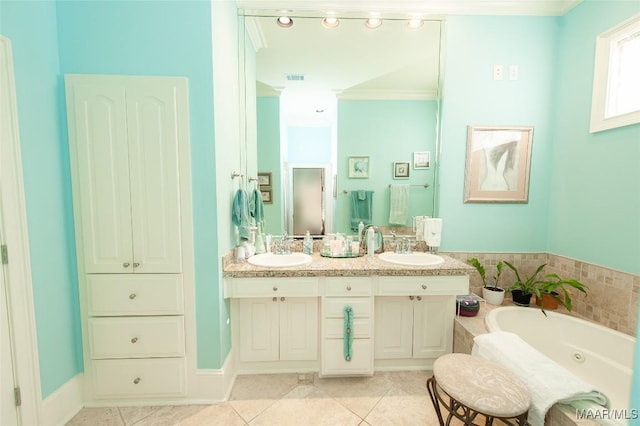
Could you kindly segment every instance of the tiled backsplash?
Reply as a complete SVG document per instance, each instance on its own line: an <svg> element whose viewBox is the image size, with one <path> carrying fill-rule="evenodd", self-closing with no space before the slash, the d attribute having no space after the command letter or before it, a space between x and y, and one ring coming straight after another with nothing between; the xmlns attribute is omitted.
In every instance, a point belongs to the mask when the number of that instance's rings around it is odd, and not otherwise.
<svg viewBox="0 0 640 426"><path fill-rule="evenodd" d="M578 292L573 292L573 310L580 315L616 330L635 336L637 326L638 304L640 289L640 276L617 271L603 267L551 254L543 253L477 253L449 252L443 253L464 262L475 256L487 268L487 276L493 276L495 272L495 266L500 260L505 260L517 267L521 277L530 276L540 264L548 263L542 274L556 273L563 278L574 278L588 286L588 292L586 296ZM470 291L481 295L482 282L478 273L473 273L470 280ZM510 269L504 268L501 280L501 286L506 289L514 280L514 274Z"/></svg>

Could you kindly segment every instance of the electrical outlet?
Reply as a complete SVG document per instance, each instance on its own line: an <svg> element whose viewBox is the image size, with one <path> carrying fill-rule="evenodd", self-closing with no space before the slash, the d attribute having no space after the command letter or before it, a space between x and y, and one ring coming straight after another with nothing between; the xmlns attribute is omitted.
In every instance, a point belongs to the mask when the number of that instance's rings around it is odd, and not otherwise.
<svg viewBox="0 0 640 426"><path fill-rule="evenodd" d="M518 80L519 74L519 66L517 65L510 65L509 68L509 80L513 80L512 81Z"/></svg>
<svg viewBox="0 0 640 426"><path fill-rule="evenodd" d="M493 70L493 80L502 80L503 78L503 65L495 64Z"/></svg>

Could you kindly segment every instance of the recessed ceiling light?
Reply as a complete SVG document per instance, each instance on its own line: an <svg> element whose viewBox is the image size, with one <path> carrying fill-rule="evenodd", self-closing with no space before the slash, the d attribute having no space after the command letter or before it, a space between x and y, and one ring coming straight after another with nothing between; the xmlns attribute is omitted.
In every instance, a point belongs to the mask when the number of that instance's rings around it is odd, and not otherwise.
<svg viewBox="0 0 640 426"><path fill-rule="evenodd" d="M339 24L339 19L335 17L327 17L322 20L322 25L327 28L334 28L338 26Z"/></svg>
<svg viewBox="0 0 640 426"><path fill-rule="evenodd" d="M425 22L419 19L410 19L407 24L410 29L415 29L421 27L423 24Z"/></svg>
<svg viewBox="0 0 640 426"><path fill-rule="evenodd" d="M277 19L277 24L281 27L285 28L289 28L292 27L293 23L293 21L290 17L286 16L282 16L278 18Z"/></svg>
<svg viewBox="0 0 640 426"><path fill-rule="evenodd" d="M378 28L381 24L382 26L382 20L379 18L370 18L366 20L365 25L368 28L373 29Z"/></svg>

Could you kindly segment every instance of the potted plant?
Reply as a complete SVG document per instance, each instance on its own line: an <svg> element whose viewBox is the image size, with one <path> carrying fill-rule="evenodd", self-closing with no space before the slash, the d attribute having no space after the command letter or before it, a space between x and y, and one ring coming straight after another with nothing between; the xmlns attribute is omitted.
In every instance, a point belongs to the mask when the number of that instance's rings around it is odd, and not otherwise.
<svg viewBox="0 0 640 426"><path fill-rule="evenodd" d="M538 274L545 268L546 264L543 264L538 267L534 274L533 274L525 280L521 278L516 267L504 260L505 265L514 271L516 278L516 282L509 286L507 290L511 292L514 304L521 306L529 306L531 298L533 294L539 295L540 291L538 286L539 282L537 279Z"/></svg>
<svg viewBox="0 0 640 426"><path fill-rule="evenodd" d="M536 293L536 303L544 310L545 308L552 309L556 309L559 304L565 307L570 311L572 310L572 300L566 286L577 290L585 294L587 287L580 282L574 279L564 279L555 274L547 274L545 278L538 283L539 294Z"/></svg>
<svg viewBox="0 0 640 426"><path fill-rule="evenodd" d="M493 305L501 305L504 298L505 290L500 287L499 283L504 264L501 260L496 266L497 273L491 278L487 278L485 268L476 257L467 260L468 263L475 267L481 278L483 283L482 294L486 302Z"/></svg>

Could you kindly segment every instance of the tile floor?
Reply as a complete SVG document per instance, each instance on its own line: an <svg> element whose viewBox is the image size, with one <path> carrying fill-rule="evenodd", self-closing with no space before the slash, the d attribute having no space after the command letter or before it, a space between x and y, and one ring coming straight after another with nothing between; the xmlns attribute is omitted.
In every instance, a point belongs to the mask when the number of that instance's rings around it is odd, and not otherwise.
<svg viewBox="0 0 640 426"><path fill-rule="evenodd" d="M420 425L425 426L438 425L437 417L430 401L425 382L432 375L431 371L404 371L400 372L377 372L373 377L353 378L320 378L316 375L279 374L275 375L238 375L228 402L211 405L91 408L83 408L66 426L170 426L231 425L275 425L279 426L294 425L306 426L319 425Z"/></svg>

